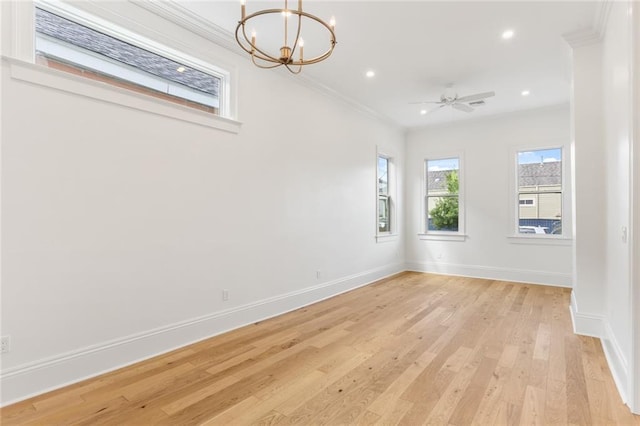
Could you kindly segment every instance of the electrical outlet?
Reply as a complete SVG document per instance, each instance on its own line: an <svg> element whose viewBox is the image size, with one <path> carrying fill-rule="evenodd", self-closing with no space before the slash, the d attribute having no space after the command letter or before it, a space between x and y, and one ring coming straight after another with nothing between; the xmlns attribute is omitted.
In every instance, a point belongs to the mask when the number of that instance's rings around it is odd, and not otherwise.
<svg viewBox="0 0 640 426"><path fill-rule="evenodd" d="M0 339L0 353L5 353L10 352L11 348L11 337L9 336L2 336Z"/></svg>
<svg viewBox="0 0 640 426"><path fill-rule="evenodd" d="M322 274L321 270L317 270L316 273L316 279L321 279L322 275Z"/></svg>
<svg viewBox="0 0 640 426"><path fill-rule="evenodd" d="M228 301L229 299L229 290L225 289L222 292L222 297L223 301Z"/></svg>

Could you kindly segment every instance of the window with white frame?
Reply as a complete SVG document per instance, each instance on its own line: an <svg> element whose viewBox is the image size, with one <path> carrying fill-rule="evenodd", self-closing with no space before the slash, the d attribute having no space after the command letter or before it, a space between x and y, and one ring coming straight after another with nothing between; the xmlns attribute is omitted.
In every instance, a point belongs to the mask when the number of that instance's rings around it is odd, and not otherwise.
<svg viewBox="0 0 640 426"><path fill-rule="evenodd" d="M461 213L460 180L460 157L451 157L449 158L441 158L427 159L425 166L425 194L424 228L427 234L432 233L461 233L462 229Z"/></svg>
<svg viewBox="0 0 640 426"><path fill-rule="evenodd" d="M517 151L517 221L516 225L518 234L534 234L538 236L551 235L561 235L563 222L563 152L562 148Z"/></svg>
<svg viewBox="0 0 640 426"><path fill-rule="evenodd" d="M228 75L225 71L212 66L205 66L198 60L181 55L173 58L168 48L162 48L160 53L152 51L142 38L135 37L113 36L88 25L86 18L80 23L66 17L58 11L54 13L41 5L35 9L35 38L36 62L46 66L164 100L218 115L226 115L225 93Z"/></svg>
<svg viewBox="0 0 640 426"><path fill-rule="evenodd" d="M391 159L385 156L379 155L377 159L377 194L378 198L377 217L377 230L378 234L391 233L392 202L390 191L390 181Z"/></svg>

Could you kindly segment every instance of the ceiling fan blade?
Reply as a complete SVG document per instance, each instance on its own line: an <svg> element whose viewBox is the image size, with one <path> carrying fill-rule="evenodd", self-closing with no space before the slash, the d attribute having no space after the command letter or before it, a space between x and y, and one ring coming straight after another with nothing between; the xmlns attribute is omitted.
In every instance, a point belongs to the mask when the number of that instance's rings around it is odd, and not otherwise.
<svg viewBox="0 0 640 426"><path fill-rule="evenodd" d="M474 110L473 108L465 104L458 103L454 103L453 105L452 103L452 107L459 110L469 113L469 112L473 112Z"/></svg>
<svg viewBox="0 0 640 426"><path fill-rule="evenodd" d="M421 110L421 115L429 115L442 108L446 107L448 105L443 104L427 109L429 110L423 110L426 112L422 112Z"/></svg>
<svg viewBox="0 0 640 426"><path fill-rule="evenodd" d="M419 101L415 102L409 102L409 104L441 104L444 102L438 101Z"/></svg>
<svg viewBox="0 0 640 426"><path fill-rule="evenodd" d="M424 112L421 111L421 115L427 115L431 114L436 111L440 109L445 107L446 105L442 104L444 105L440 105L433 107L430 108L422 111L426 111Z"/></svg>
<svg viewBox="0 0 640 426"><path fill-rule="evenodd" d="M491 91L492 92L488 92L482 93L466 96L459 98L456 99L457 102L467 102L484 99L495 95L495 92Z"/></svg>

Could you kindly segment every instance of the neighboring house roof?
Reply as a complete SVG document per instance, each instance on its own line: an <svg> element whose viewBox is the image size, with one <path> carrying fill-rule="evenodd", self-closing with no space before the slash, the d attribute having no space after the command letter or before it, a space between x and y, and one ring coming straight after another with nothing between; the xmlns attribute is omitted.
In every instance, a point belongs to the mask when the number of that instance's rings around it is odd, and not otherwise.
<svg viewBox="0 0 640 426"><path fill-rule="evenodd" d="M36 8L36 31L54 38L99 54L157 76L189 87L196 90L218 97L220 79L197 70L190 68L181 73L176 70L181 64L148 51L111 37L38 8Z"/></svg>
<svg viewBox="0 0 640 426"><path fill-rule="evenodd" d="M525 164L519 165L519 186L544 186L561 185L562 181L562 166L560 161L552 162ZM446 176L452 171L428 171L428 189L435 191L446 190Z"/></svg>
<svg viewBox="0 0 640 426"><path fill-rule="evenodd" d="M532 186L561 185L562 181L562 166L560 161L556 161L552 162L525 164L519 165L519 186Z"/></svg>
<svg viewBox="0 0 640 426"><path fill-rule="evenodd" d="M427 188L431 191L443 191L447 189L447 185L446 176L453 171L451 170L440 170L436 171L428 171L428 179Z"/></svg>

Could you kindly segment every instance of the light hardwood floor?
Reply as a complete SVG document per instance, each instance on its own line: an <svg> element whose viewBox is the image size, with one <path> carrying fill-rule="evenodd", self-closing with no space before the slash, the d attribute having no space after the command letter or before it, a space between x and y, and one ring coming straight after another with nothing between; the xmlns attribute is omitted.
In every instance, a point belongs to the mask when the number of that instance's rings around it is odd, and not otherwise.
<svg viewBox="0 0 640 426"><path fill-rule="evenodd" d="M2 409L2 425L54 424L119 425L172 424L177 425L312 424L441 424L445 425L490 424L598 425L613 424L640 425L640 417L632 415L619 398L598 340L573 334L568 309L570 293L568 289L486 280L413 273L405 273L334 298L175 351Z"/></svg>

